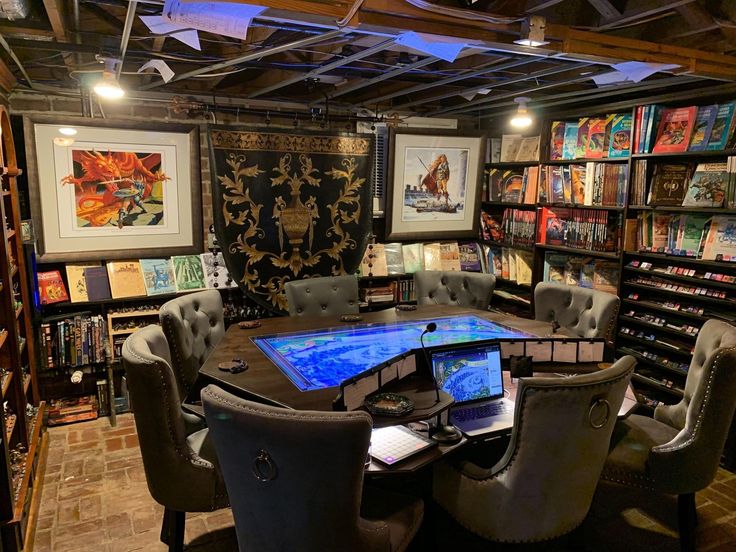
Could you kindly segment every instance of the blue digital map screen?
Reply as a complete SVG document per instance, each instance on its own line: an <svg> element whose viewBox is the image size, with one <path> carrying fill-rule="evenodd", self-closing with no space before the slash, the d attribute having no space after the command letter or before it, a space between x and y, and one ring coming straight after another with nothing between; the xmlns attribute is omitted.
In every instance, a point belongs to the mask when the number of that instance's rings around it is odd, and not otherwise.
<svg viewBox="0 0 736 552"><path fill-rule="evenodd" d="M491 339L505 339L531 337L531 335L473 315L415 320L378 324L360 324L351 326L260 336L251 338L263 353L302 391L306 391L339 386L342 381L401 354L420 347L420 336L430 321L437 324L437 331L425 335L424 342L427 347L472 342Z"/></svg>
<svg viewBox="0 0 736 552"><path fill-rule="evenodd" d="M452 396L457 403L500 397L503 393L500 351L498 344L481 347L473 347L432 354L432 365L439 387Z"/></svg>

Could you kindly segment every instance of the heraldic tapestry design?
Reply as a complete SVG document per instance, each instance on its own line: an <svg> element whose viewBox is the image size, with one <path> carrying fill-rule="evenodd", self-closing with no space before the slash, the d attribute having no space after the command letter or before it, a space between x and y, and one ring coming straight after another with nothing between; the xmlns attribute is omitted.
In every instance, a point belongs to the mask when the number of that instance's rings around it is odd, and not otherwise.
<svg viewBox="0 0 736 552"><path fill-rule="evenodd" d="M359 265L372 228L372 196L370 182L372 166L372 136L264 130L240 131L213 129L210 133L215 228L228 270L247 295L273 311L281 312L287 308L284 286L287 281L312 277L354 273Z"/></svg>

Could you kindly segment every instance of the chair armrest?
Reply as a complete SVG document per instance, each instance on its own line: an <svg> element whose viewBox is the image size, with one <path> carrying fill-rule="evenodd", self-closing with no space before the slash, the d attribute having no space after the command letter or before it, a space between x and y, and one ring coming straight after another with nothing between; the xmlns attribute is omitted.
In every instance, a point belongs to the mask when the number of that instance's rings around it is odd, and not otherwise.
<svg viewBox="0 0 736 552"><path fill-rule="evenodd" d="M493 468L484 468L466 460L456 462L452 462L453 466L465 476L474 480L484 480L492 477L495 472Z"/></svg>

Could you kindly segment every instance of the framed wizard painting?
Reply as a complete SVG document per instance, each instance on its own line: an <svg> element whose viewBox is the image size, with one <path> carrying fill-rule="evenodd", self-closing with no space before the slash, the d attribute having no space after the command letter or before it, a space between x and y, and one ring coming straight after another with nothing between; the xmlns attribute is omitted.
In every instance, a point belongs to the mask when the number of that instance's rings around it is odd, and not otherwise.
<svg viewBox="0 0 736 552"><path fill-rule="evenodd" d="M37 223L38 251L42 261L109 259L198 253L202 247L202 227L198 128L191 125L150 125L98 122L87 119L25 118L26 152L35 152L36 159L28 159L30 196L33 218ZM77 133L70 138L59 130L73 128Z"/></svg>
<svg viewBox="0 0 736 552"><path fill-rule="evenodd" d="M485 141L485 137L458 136L402 131L392 132L390 165L391 185L387 198L387 239L463 238L477 236Z"/></svg>

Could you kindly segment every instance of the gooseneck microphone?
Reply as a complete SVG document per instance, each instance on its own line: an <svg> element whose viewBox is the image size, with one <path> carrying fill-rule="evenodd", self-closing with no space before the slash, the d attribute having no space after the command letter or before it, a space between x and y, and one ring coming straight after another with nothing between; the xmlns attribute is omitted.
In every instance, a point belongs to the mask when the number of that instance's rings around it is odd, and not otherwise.
<svg viewBox="0 0 736 552"><path fill-rule="evenodd" d="M429 434L430 438L442 444L452 444L458 442L462 439L462 434L458 429L451 425L443 425L441 422L441 412L437 416L436 426ZM439 385L422 338L428 333L433 333L437 328L436 323L430 321L420 336L420 341L425 360L433 380L436 396L436 403L440 403L439 389Z"/></svg>

